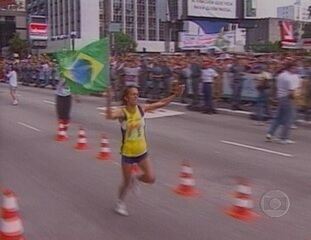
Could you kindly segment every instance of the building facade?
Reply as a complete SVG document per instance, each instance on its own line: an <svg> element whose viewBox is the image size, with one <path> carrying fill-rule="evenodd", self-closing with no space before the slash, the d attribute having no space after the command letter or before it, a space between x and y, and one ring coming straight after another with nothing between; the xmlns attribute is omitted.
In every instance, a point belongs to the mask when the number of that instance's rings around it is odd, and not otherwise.
<svg viewBox="0 0 311 240"><path fill-rule="evenodd" d="M34 15L47 16L48 10L47 5L47 1L45 0L27 0L26 3L26 7L28 15Z"/></svg>
<svg viewBox="0 0 311 240"><path fill-rule="evenodd" d="M3 48L8 46L8 43L11 37L16 33L21 37L19 38L26 40L27 38L27 30L26 17L27 15L25 11L7 10L0 10L0 50Z"/></svg>
<svg viewBox="0 0 311 240"><path fill-rule="evenodd" d="M288 19L297 21L306 22L311 22L311 0L297 0L293 5L280 7L277 8L277 17L280 18Z"/></svg>
<svg viewBox="0 0 311 240"><path fill-rule="evenodd" d="M102 0L103 18L104 22L101 27L103 34L107 36L110 22L119 23L121 26L121 31L131 36L137 43L137 52L161 52L165 51L166 29L167 21L166 17L168 12L168 6L167 1L155 0ZM171 46L169 50L174 50L174 44L170 42Z"/></svg>
<svg viewBox="0 0 311 240"><path fill-rule="evenodd" d="M298 12L298 8L297 9L294 5L290 6L278 7L277 10L277 17L279 18L295 20L299 20Z"/></svg>
<svg viewBox="0 0 311 240"><path fill-rule="evenodd" d="M277 18L263 18L265 19L260 19L254 20L255 22L256 27L254 28L247 29L246 36L246 47L247 49L251 47L252 45L261 44L266 44L270 42L273 43L281 40L280 27L280 21L283 19Z"/></svg>
<svg viewBox="0 0 311 240"><path fill-rule="evenodd" d="M49 29L48 48L43 52L52 52L64 49L72 49L74 45L76 49L83 47L93 41L98 40L100 36L99 31L100 31L99 20L100 15L99 8L99 0L31 0L27 0L27 7L28 15L41 15L46 16Z"/></svg>
<svg viewBox="0 0 311 240"><path fill-rule="evenodd" d="M90 42L98 40L100 37L100 30L99 19L100 15L99 6L99 0L48 0L48 21L50 25L50 39L48 45L49 46L48 51L55 51L61 49L71 49L75 46L78 49L90 43Z"/></svg>

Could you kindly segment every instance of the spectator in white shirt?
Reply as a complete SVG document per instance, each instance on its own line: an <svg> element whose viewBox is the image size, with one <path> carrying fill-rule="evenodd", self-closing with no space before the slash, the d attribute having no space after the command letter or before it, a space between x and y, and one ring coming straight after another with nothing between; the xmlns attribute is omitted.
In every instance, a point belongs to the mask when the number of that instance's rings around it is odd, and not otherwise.
<svg viewBox="0 0 311 240"><path fill-rule="evenodd" d="M292 116L293 102L295 86L292 84L297 81L298 75L295 74L295 67L296 67L294 62L289 62L291 63L287 63L284 69L277 77L277 87L278 107L275 119L274 119L266 136L266 141L272 141L275 133L279 126L283 125L282 131L280 137L280 143L285 144L290 144L295 142L289 139L290 128Z"/></svg>
<svg viewBox="0 0 311 240"><path fill-rule="evenodd" d="M214 69L212 65L208 62L204 62L203 68L201 73L201 77L203 84L204 105L204 109L203 113L210 114L216 113L216 111L213 104L213 83L215 78L219 76L219 75Z"/></svg>
<svg viewBox="0 0 311 240"><path fill-rule="evenodd" d="M18 103L17 96L16 98L17 81L17 75L16 68L17 67L13 66L12 67L8 74L6 75L8 79L10 88L10 94L12 98L13 102L13 105L17 105Z"/></svg>

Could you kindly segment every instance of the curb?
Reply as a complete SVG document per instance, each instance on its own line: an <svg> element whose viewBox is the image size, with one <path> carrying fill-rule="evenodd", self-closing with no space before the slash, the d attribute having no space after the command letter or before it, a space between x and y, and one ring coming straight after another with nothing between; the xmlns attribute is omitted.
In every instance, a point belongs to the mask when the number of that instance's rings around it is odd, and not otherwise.
<svg viewBox="0 0 311 240"><path fill-rule="evenodd" d="M247 119L250 119L250 117L253 113L252 112L244 111L233 110L225 108L217 108L215 109L219 112L218 113L225 115L239 117ZM298 119L296 125L302 127L306 128L310 128L311 130L311 121L299 120ZM185 107L188 105L186 104L176 102L172 102L171 104L180 107Z"/></svg>
<svg viewBox="0 0 311 240"><path fill-rule="evenodd" d="M249 119L252 114L253 114L252 112L242 111L236 111L228 109L222 108L217 108L217 111L222 114L231 116L235 116ZM310 128L311 130L311 121L299 120L297 120L296 124L301 127L308 128Z"/></svg>
<svg viewBox="0 0 311 240"><path fill-rule="evenodd" d="M220 113L225 115L234 116L241 117L249 119L252 113L250 112L244 111L232 110L224 108L217 108L216 110Z"/></svg>
<svg viewBox="0 0 311 240"><path fill-rule="evenodd" d="M311 129L311 121L299 120L297 120L297 125L302 127L309 128Z"/></svg>

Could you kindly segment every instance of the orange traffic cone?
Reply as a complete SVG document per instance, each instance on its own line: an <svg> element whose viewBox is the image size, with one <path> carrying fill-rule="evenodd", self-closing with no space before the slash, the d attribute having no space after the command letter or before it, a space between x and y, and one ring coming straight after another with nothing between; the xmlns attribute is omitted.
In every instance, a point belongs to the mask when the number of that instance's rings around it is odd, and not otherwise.
<svg viewBox="0 0 311 240"><path fill-rule="evenodd" d="M60 142L68 140L68 137L66 132L66 128L64 124L62 123L64 122L59 121L58 128L58 133L55 138L55 140Z"/></svg>
<svg viewBox="0 0 311 240"><path fill-rule="evenodd" d="M103 160L110 160L111 158L111 151L109 147L109 143L108 138L104 135L102 135L101 144L101 149L97 156L98 159Z"/></svg>
<svg viewBox="0 0 311 240"><path fill-rule="evenodd" d="M3 193L3 201L1 218L0 235L0 239L3 240L24 240L23 234L24 232L22 222L18 214L18 207L16 198L15 194L11 191L6 189Z"/></svg>
<svg viewBox="0 0 311 240"><path fill-rule="evenodd" d="M68 120L63 120L63 121L64 126L66 133L69 127L70 123L70 121Z"/></svg>
<svg viewBox="0 0 311 240"><path fill-rule="evenodd" d="M232 205L230 209L226 210L226 213L230 216L237 219L245 221L252 220L260 215L252 211L253 207L253 202L251 198L252 190L250 186L245 179L239 179L238 182L235 193L234 194L234 200Z"/></svg>
<svg viewBox="0 0 311 240"><path fill-rule="evenodd" d="M195 181L192 175L193 175L193 170L190 165L191 164L183 163L182 162L182 166L180 176L180 185L175 188L174 191L178 194L184 196L197 196L199 195L199 191L195 188Z"/></svg>
<svg viewBox="0 0 311 240"><path fill-rule="evenodd" d="M85 131L81 126L79 132L78 136L78 140L75 146L75 149L80 150L84 150L88 148L87 143L87 141Z"/></svg>

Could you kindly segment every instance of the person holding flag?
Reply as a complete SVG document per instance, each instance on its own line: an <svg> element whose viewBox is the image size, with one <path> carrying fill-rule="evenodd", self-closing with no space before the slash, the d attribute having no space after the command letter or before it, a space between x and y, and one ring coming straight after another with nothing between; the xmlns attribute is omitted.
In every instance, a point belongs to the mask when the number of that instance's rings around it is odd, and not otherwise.
<svg viewBox="0 0 311 240"><path fill-rule="evenodd" d="M177 97L181 96L184 90L184 85L177 85L172 89L172 93L173 94L154 103L142 105L138 103L139 91L137 86L129 86L125 88L122 98L123 104L121 107L113 111L111 107L111 90L108 88L107 95L107 106L106 119L119 120L121 127L122 137L121 156L123 180L119 190L118 198L115 209L118 214L125 216L129 215L127 208L124 202L127 192L130 187L137 187L137 180L142 182L151 184L155 182L155 176L148 154L148 148L145 133L145 113L166 106ZM132 168L133 164L137 164L143 172L142 175L136 176L132 176Z"/></svg>
<svg viewBox="0 0 311 240"><path fill-rule="evenodd" d="M56 110L59 123L65 124L65 129L69 128L70 117L70 113L72 102L72 95L76 103L80 102L78 95L96 93L100 93L107 89L109 76L109 62L108 39L105 38L98 41L93 42L78 51L62 51L57 53L56 57L58 64L56 75L59 75L59 83L56 89Z"/></svg>
<svg viewBox="0 0 311 240"><path fill-rule="evenodd" d="M56 105L55 103L58 122L59 123L65 124L66 128L65 126L66 132L69 125L70 118L70 114L72 102L72 99L70 89L66 83L65 80L61 79L60 80L56 88L55 95L56 93Z"/></svg>

